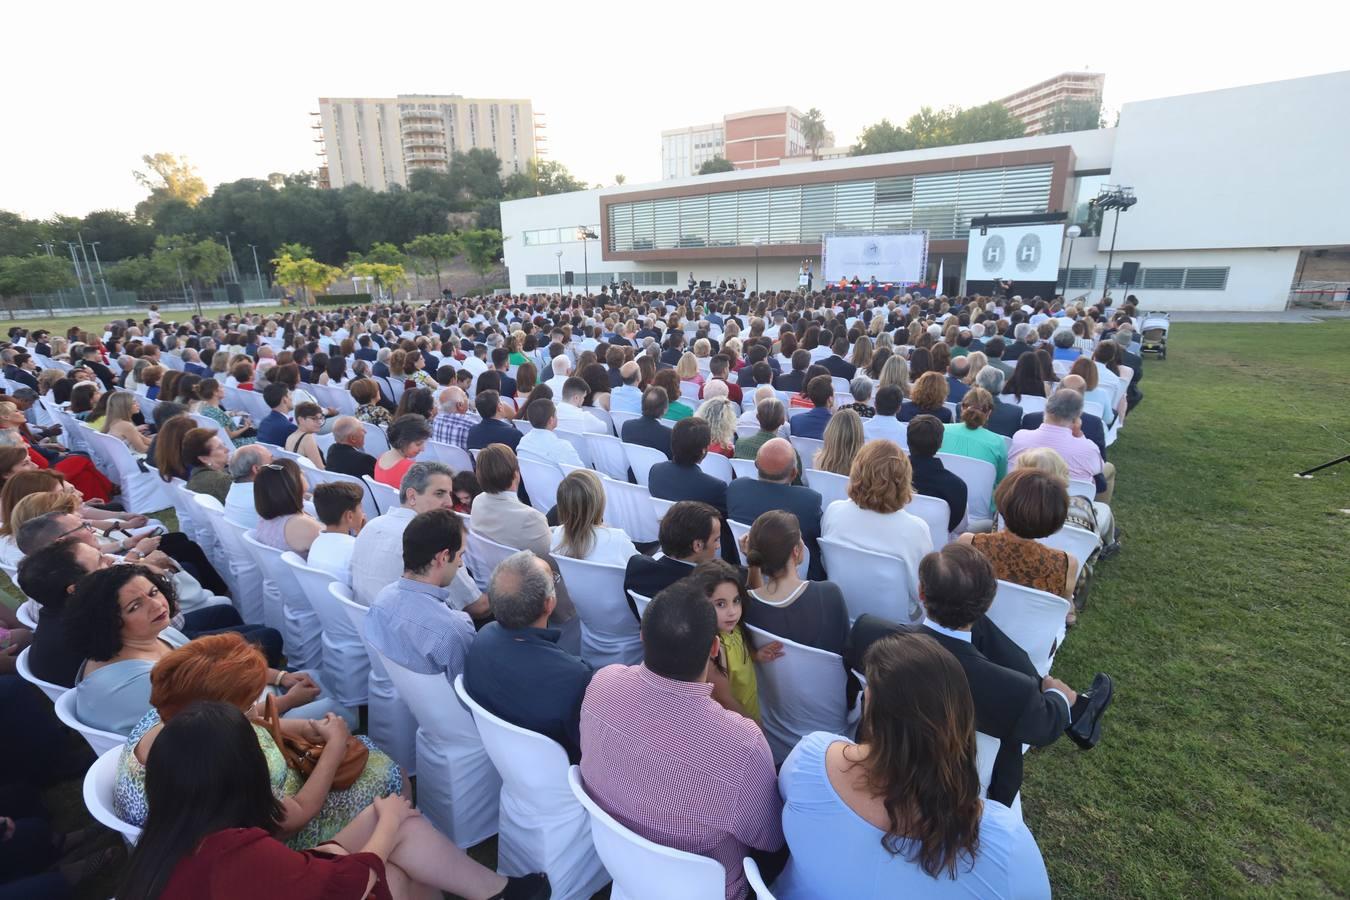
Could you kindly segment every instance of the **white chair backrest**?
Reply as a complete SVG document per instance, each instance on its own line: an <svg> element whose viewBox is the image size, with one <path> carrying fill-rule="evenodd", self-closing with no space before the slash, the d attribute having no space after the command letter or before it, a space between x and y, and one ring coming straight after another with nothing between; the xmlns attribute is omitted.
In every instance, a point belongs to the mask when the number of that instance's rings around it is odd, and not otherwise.
<svg viewBox="0 0 1350 900"><path fill-rule="evenodd" d="M253 531L246 529L241 538L247 551L262 569L266 585L270 585L277 596L276 601L269 600L265 602L264 621L282 633L290 664L301 669L320 668L322 661L322 628L318 619L290 568L282 560L283 551L259 541ZM273 618L280 616L280 623L272 626L268 615Z"/></svg>
<svg viewBox="0 0 1350 900"><path fill-rule="evenodd" d="M916 622L922 620L922 610L913 589L916 575L902 558L875 553L836 539L822 537L818 540L829 579L839 587L844 597L849 616L853 620L864 614L872 614L897 622Z"/></svg>
<svg viewBox="0 0 1350 900"><path fill-rule="evenodd" d="M30 598L22 603L15 612L16 617L21 625L34 631L38 628L41 610L40 605L34 600ZM10 574L7 570L6 574L10 576L12 582L17 586L17 581L14 574Z"/></svg>
<svg viewBox="0 0 1350 900"><path fill-rule="evenodd" d="M1031 662L1042 676L1049 674L1051 664L1065 634L1065 620L1071 605L1062 598L1045 592L999 580L995 597L987 613L988 618L1013 641L1026 652Z"/></svg>
<svg viewBox="0 0 1350 900"><path fill-rule="evenodd" d="M846 499L849 483L849 477L834 473L807 467L803 474L806 484L821 495L822 501L822 510L826 509L833 501ZM802 460L809 466L811 460Z"/></svg>
<svg viewBox="0 0 1350 900"><path fill-rule="evenodd" d="M173 498L166 485L155 471L142 472L126 444L116 437L86 429L85 437L96 460L105 461L108 468L100 467L104 474L121 486L122 492L120 498L129 513L153 513L173 505Z"/></svg>
<svg viewBox="0 0 1350 900"><path fill-rule="evenodd" d="M753 858L746 856L743 860L743 867L750 887L754 893L756 900L776 900L774 896L765 882L757 864Z"/></svg>
<svg viewBox="0 0 1350 900"><path fill-rule="evenodd" d="M589 814L590 830L596 851L614 881L612 896L645 900L721 900L725 895L725 873L722 865L708 857L669 848L646 839L627 828L603 810L586 792L578 765L569 768L568 781L573 795Z"/></svg>
<svg viewBox="0 0 1350 900"><path fill-rule="evenodd" d="M98 756L112 749L122 747L126 742L127 736L106 731L89 726L81 722L76 715L75 709L77 690L68 690L54 700L54 710L58 719L65 725L81 734Z"/></svg>
<svg viewBox="0 0 1350 900"><path fill-rule="evenodd" d="M740 541L750 532L752 526L748 524L728 519L727 521L739 548ZM807 580L811 558L811 551L807 547L807 552L804 554L803 559L798 568L799 577Z"/></svg>
<svg viewBox="0 0 1350 900"><path fill-rule="evenodd" d="M233 395L233 401L229 400L227 394L227 401L231 407L239 409L249 414L255 425L261 422L271 411L260 393L249 390L237 389Z"/></svg>
<svg viewBox="0 0 1350 900"><path fill-rule="evenodd" d="M681 400L690 401L692 405L696 408L698 404L701 391L701 385L692 381L681 381L680 386Z"/></svg>
<svg viewBox="0 0 1350 900"><path fill-rule="evenodd" d="M362 480L372 495L375 503L381 514L401 505L399 493L395 488L377 481L372 476L362 476Z"/></svg>
<svg viewBox="0 0 1350 900"><path fill-rule="evenodd" d="M214 431L228 452L233 453L235 445L227 432L213 419L204 415L192 413L191 418L197 423L198 427L205 428Z"/></svg>
<svg viewBox="0 0 1350 900"><path fill-rule="evenodd" d="M632 444L624 442L622 446L638 484L645 488L648 487L649 471L655 465L667 461L665 454L658 450L641 445Z"/></svg>
<svg viewBox="0 0 1350 900"><path fill-rule="evenodd" d="M501 776L504 790L541 808L551 808L572 802L570 789L565 780L569 764L563 747L548 737L510 723L488 711L470 697L463 685L463 675L458 675L454 682L454 689L460 700L471 713L484 747Z"/></svg>
<svg viewBox="0 0 1350 900"><path fill-rule="evenodd" d="M517 548L510 547L493 541L470 529L468 533L467 547L468 564L475 581L482 590L486 590L488 582L496 565L509 556L517 552Z"/></svg>
<svg viewBox="0 0 1350 900"><path fill-rule="evenodd" d="M264 588L261 573L254 562L251 554L241 539L247 528L229 521L225 515L223 507L213 496L198 494L192 498L202 511L203 518L210 524L223 550L239 594L233 598L245 622L260 623L266 621L267 610L264 601Z"/></svg>
<svg viewBox="0 0 1350 900"><path fill-rule="evenodd" d="M366 437L364 445L364 452L376 457L390 449L387 437L383 429L378 425L368 422L362 422L362 426L366 433Z"/></svg>
<svg viewBox="0 0 1350 900"><path fill-rule="evenodd" d="M632 599L640 617L644 614L647 607L651 602L651 598L639 594L629 589L628 596Z"/></svg>
<svg viewBox="0 0 1350 900"><path fill-rule="evenodd" d="M1101 542L1096 533L1067 524L1055 533L1037 540L1042 544L1068 553L1077 563L1080 569L1098 548Z"/></svg>
<svg viewBox="0 0 1350 900"><path fill-rule="evenodd" d="M699 464L699 468L705 473L717 478L725 483L729 484L734 479L734 473L729 459L719 453L709 452Z"/></svg>
<svg viewBox="0 0 1350 900"><path fill-rule="evenodd" d="M783 655L777 659L756 667L764 732L773 751L775 762L780 764L802 736L821 729L836 734L845 732L847 715L845 689L847 674L840 655L787 640L747 624L747 629L757 647L776 641L783 646Z"/></svg>
<svg viewBox="0 0 1350 900"><path fill-rule="evenodd" d="M1089 400L1085 400L1083 404L1083 413L1102 418L1104 414L1104 407L1101 402Z"/></svg>
<svg viewBox="0 0 1350 900"><path fill-rule="evenodd" d="M824 440L795 436L791 436L790 441L801 457L803 466L808 468L813 466L816 454L824 448Z"/></svg>
<svg viewBox="0 0 1350 900"><path fill-rule="evenodd" d="M67 688L50 682L44 681L33 674L29 662L30 647L25 647L18 655L16 659L16 671L22 679L38 687L53 703L64 694L68 692Z"/></svg>
<svg viewBox="0 0 1350 900"><path fill-rule="evenodd" d="M1024 415L1035 413L1044 413L1046 402L1046 398L1027 395L1022 397L1019 402L1014 394L1011 402L1014 402L1021 407Z"/></svg>
<svg viewBox="0 0 1350 900"><path fill-rule="evenodd" d="M613 663L634 665L642 661L642 646L638 623L629 607L624 591L625 568L569 558L554 553L553 558L581 619L581 657L597 668Z"/></svg>
<svg viewBox="0 0 1350 900"><path fill-rule="evenodd" d="M915 493L912 497L911 502L905 507L905 511L919 517L928 525L935 550L941 550L949 541L950 506L943 499Z"/></svg>
<svg viewBox="0 0 1350 900"><path fill-rule="evenodd" d="M553 462L544 460L527 453L523 453L518 456L518 463L523 481L532 506L541 512L546 513L556 505L558 487L564 477L560 468Z"/></svg>
<svg viewBox="0 0 1350 900"><path fill-rule="evenodd" d="M1001 743L999 739L985 733L976 731L977 768L982 794L986 794L989 785L992 779L992 772Z"/></svg>
<svg viewBox="0 0 1350 900"><path fill-rule="evenodd" d="M760 431L758 424L739 424L735 427L738 438L742 438L751 437Z"/></svg>
<svg viewBox="0 0 1350 900"><path fill-rule="evenodd" d="M749 478L754 479L758 477L758 473L754 459L731 458L729 462L736 478Z"/></svg>
<svg viewBox="0 0 1350 900"><path fill-rule="evenodd" d="M343 706L355 707L367 702L369 662L363 638L327 587L336 580L329 573L309 566L295 552L287 551L280 558L286 564L318 617L322 628L322 668L325 683Z"/></svg>
<svg viewBox="0 0 1350 900"><path fill-rule="evenodd" d="M122 749L120 744L101 753L86 773L83 783L83 800L90 814L101 824L121 834L128 844L135 844L141 833L141 829L122 820L115 814L113 796Z"/></svg>
<svg viewBox="0 0 1350 900"><path fill-rule="evenodd" d="M604 479L603 484L605 490L606 502L604 518L607 523L624 531L634 543L650 543L659 539L659 520L649 492L645 486L612 479Z"/></svg>
<svg viewBox="0 0 1350 900"><path fill-rule="evenodd" d="M677 501L671 500L667 500L660 498L652 497L651 501L659 520L663 518L670 508L674 506Z"/></svg>
<svg viewBox="0 0 1350 900"><path fill-rule="evenodd" d="M970 518L992 520L994 516L993 493L996 477L995 467L987 461L948 453L937 453L946 469L957 475L967 486L968 494L967 511Z"/></svg>
<svg viewBox="0 0 1350 900"><path fill-rule="evenodd" d="M1070 496L1080 496L1091 500L1095 499L1097 492L1096 486L1093 482L1074 479L1070 479L1068 489Z"/></svg>
<svg viewBox="0 0 1350 900"><path fill-rule="evenodd" d="M623 425L629 421L637 419L641 417L641 413L616 410L610 410L610 417L613 423L615 430L615 434L621 437Z"/></svg>
<svg viewBox="0 0 1350 900"><path fill-rule="evenodd" d="M330 470L314 470L305 470L305 476L309 483L312 491L318 484L329 483L344 483L356 485L362 489L362 507L368 519L374 518L381 514L373 493L362 479Z"/></svg>
<svg viewBox="0 0 1350 900"><path fill-rule="evenodd" d="M588 468L592 467L591 453L585 432L565 428L560 425L555 430L555 435L571 444L576 451L583 465Z"/></svg>
<svg viewBox="0 0 1350 900"><path fill-rule="evenodd" d="M585 439L592 462L592 468L610 478L627 481L628 462L622 443L616 436L587 433Z"/></svg>
<svg viewBox="0 0 1350 900"><path fill-rule="evenodd" d="M435 461L447 465L456 473L467 470L472 472L473 466L472 460L466 450L458 446L447 444L429 439L425 445L423 453L419 456L419 460Z"/></svg>

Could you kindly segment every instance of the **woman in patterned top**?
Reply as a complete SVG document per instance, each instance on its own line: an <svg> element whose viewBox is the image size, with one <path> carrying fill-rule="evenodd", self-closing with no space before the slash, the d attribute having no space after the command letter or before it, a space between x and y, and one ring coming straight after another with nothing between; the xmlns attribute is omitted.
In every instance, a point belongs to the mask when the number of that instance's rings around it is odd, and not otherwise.
<svg viewBox="0 0 1350 900"><path fill-rule="evenodd" d="M380 426L385 427L393 420L387 409L379 405L379 388L373 380L366 378L360 378L350 383L349 390L358 404L355 416L360 421Z"/></svg>

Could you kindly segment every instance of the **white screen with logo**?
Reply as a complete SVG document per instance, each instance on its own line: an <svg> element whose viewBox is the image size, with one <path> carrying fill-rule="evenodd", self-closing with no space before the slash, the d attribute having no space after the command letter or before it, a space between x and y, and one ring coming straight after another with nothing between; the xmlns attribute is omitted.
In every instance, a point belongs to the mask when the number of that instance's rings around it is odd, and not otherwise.
<svg viewBox="0 0 1350 900"><path fill-rule="evenodd" d="M840 279L852 280L855 276L866 283L874 276L879 283L915 283L922 282L927 238L926 232L909 234L837 235L825 235L824 240L823 269L825 281L837 283Z"/></svg>
<svg viewBox="0 0 1350 900"><path fill-rule="evenodd" d="M978 228L970 230L966 274L967 281L1000 280L1048 282L1057 281L1064 228L1062 224L990 227L983 236Z"/></svg>

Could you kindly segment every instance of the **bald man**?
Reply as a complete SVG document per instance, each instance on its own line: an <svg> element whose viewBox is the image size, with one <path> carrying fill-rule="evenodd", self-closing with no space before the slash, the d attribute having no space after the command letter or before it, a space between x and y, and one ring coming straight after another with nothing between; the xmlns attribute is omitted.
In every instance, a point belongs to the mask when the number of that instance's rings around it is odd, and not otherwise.
<svg viewBox="0 0 1350 900"><path fill-rule="evenodd" d="M817 540L821 531L822 499L819 493L807 487L793 484L798 474L797 455L789 440L774 437L763 444L755 456L758 479L742 478L734 480L727 490L728 519L751 526L758 516L769 510L781 509L797 515L803 539L810 553L809 579L824 580L825 576Z"/></svg>
<svg viewBox="0 0 1350 900"><path fill-rule="evenodd" d="M431 422L434 441L466 449L469 430L480 421L477 416L469 414L469 401L466 393L456 385L442 389L437 395L438 413Z"/></svg>
<svg viewBox="0 0 1350 900"><path fill-rule="evenodd" d="M329 449L325 459L327 470L358 478L367 475L374 477L375 457L364 452L366 433L363 423L351 416L341 416L334 421L332 432L334 443Z"/></svg>
<svg viewBox="0 0 1350 900"><path fill-rule="evenodd" d="M638 387L641 377L641 372L637 363L631 360L622 364L618 371L622 383L612 390L610 397L610 412L628 412L641 414L642 390Z"/></svg>

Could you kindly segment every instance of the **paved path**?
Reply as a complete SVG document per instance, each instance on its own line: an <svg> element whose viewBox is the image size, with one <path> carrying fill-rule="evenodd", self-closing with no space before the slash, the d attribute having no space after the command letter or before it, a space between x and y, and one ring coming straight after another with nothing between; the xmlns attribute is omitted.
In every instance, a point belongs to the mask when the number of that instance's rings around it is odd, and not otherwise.
<svg viewBox="0 0 1350 900"><path fill-rule="evenodd" d="M1282 323L1305 324L1337 319L1350 319L1350 310L1293 309L1295 310L1259 312L1227 312L1179 311L1171 314L1171 321L1176 322L1217 323Z"/></svg>

